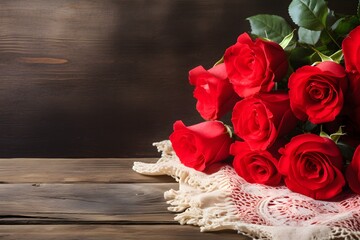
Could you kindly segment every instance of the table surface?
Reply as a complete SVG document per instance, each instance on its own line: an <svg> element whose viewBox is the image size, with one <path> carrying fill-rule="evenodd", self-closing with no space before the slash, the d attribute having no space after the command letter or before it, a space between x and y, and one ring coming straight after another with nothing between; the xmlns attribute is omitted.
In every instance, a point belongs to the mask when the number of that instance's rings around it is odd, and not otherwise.
<svg viewBox="0 0 360 240"><path fill-rule="evenodd" d="M0 159L0 239L131 239L208 239L250 239L233 231L201 233L198 227L181 225L173 219L175 214L168 211L163 195L164 191L178 188L177 183L169 176L144 176L131 170L134 161L155 162L155 158L71 159L33 159Z"/></svg>

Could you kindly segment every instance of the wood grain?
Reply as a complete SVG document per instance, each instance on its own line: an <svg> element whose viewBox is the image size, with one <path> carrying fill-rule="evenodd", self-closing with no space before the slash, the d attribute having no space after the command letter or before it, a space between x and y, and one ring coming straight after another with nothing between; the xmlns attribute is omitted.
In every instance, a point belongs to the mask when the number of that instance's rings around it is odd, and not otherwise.
<svg viewBox="0 0 360 240"><path fill-rule="evenodd" d="M132 171L132 166L135 161L153 163L157 161L157 158L142 158L106 159L103 158L99 159L0 159L0 182L3 183L133 183L156 182L168 182L172 183L176 182L173 178L165 176L145 176Z"/></svg>
<svg viewBox="0 0 360 240"><path fill-rule="evenodd" d="M18 62L23 63L28 63L45 64L64 64L68 62L68 60L64 59L55 58L41 57L21 57L17 59Z"/></svg>
<svg viewBox="0 0 360 240"><path fill-rule="evenodd" d="M153 162L157 159L132 159L0 159L0 172L2 184L0 184L0 239L54 239L104 239L169 239L182 240L206 238L210 240L219 238L226 239L250 239L242 235L238 235L235 231L225 231L213 233L201 233L198 227L182 226L173 220L175 214L168 211L163 195L164 191L178 188L178 183L170 183L160 178L142 178L136 175L131 169L133 161Z"/></svg>
<svg viewBox="0 0 360 240"><path fill-rule="evenodd" d="M168 211L163 195L166 190L177 188L177 184L163 183L113 184L102 184L93 183L89 184L4 184L0 185L0 224L29 223L39 223L44 224L54 222L71 223L82 222L86 223L97 222L131 222L154 223L173 222L173 214Z"/></svg>
<svg viewBox="0 0 360 240"><path fill-rule="evenodd" d="M29 239L36 240L41 239L54 240L77 239L90 240L98 239L105 240L124 239L135 240L139 239L156 240L180 240L199 239L216 240L220 239L229 240L249 240L250 238L237 234L233 231L205 233L201 233L197 227L190 226L170 225L93 225L88 225L15 225L11 226L5 225L0 225L0 239L17 240Z"/></svg>

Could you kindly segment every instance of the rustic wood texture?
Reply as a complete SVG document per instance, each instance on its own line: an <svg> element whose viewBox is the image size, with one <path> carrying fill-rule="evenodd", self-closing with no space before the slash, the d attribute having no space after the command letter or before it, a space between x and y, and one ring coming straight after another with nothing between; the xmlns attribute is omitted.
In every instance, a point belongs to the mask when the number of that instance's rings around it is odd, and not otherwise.
<svg viewBox="0 0 360 240"><path fill-rule="evenodd" d="M167 210L167 206L163 195L166 190L178 188L178 184L171 177L147 177L130 170L133 162L138 161L151 163L157 160L153 158L104 159L0 159L0 239L159 239L174 239L178 240L199 239L235 239L244 240L249 238L238 234L234 231L229 231L218 233L200 233L199 227L189 226L182 226L174 221L175 214Z"/></svg>
<svg viewBox="0 0 360 240"><path fill-rule="evenodd" d="M114 183L153 182L175 182L171 177L163 176L147 176L139 174L131 170L134 161L138 161L152 163L156 162L159 158L130 158L116 159L85 159L60 159L36 159L0 159L0 183L80 183Z"/></svg>
<svg viewBox="0 0 360 240"><path fill-rule="evenodd" d="M79 239L84 240L112 240L117 239L136 240L140 239L153 240L189 240L196 239L217 240L221 239L228 240L243 240L250 239L230 232L213 232L201 233L197 228L189 226L169 225L90 225L42 225L40 229L38 225L22 225L6 226L0 225L0 239L17 240L45 240L71 240Z"/></svg>
<svg viewBox="0 0 360 240"><path fill-rule="evenodd" d="M166 190L177 187L177 184L161 183L115 184L100 184L92 183L90 184L8 184L0 185L0 223L12 223L15 217L17 222L22 221L29 223L44 223L56 221L67 222L94 222L98 221L136 222L173 222L173 214L168 211L163 195Z"/></svg>
<svg viewBox="0 0 360 240"><path fill-rule="evenodd" d="M194 124L202 120L195 110L195 101L192 97L192 88L187 82L187 74L190 69L201 64L208 68L220 58L226 48L234 42L239 34L249 30L249 25L245 18L260 13L278 14L289 19L287 11L289 0L229 0L225 1L211 0L30 0L0 0L0 157L146 157L158 155L150 143L168 138L174 120L183 119L186 124ZM330 7L340 12L349 13L356 11L357 0L338 1L329 0Z"/></svg>

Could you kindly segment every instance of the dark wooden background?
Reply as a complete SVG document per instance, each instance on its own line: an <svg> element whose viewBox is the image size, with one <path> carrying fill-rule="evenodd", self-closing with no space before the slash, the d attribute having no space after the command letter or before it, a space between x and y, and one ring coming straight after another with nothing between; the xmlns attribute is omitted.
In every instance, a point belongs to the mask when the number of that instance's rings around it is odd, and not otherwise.
<svg viewBox="0 0 360 240"><path fill-rule="evenodd" d="M156 149L151 146L152 142L166 139L171 132L173 121L182 118L187 125L202 121L195 110L195 101L192 96L192 89L187 82L188 70L200 64L209 67L222 56L224 49L234 43L239 34L250 29L245 17L261 13L276 14L287 17L287 7L290 1L278 0L119 0L0 0L0 157L141 157L158 156ZM357 0L346 1L330 0L329 4L332 9L346 13L355 13Z"/></svg>

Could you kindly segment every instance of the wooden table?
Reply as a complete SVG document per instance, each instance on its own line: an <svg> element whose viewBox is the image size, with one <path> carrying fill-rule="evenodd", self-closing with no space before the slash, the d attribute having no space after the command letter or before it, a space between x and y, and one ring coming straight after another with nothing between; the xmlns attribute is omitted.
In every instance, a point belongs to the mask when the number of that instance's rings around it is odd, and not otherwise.
<svg viewBox="0 0 360 240"><path fill-rule="evenodd" d="M173 220L174 214L167 210L167 205L163 197L163 192L171 188L177 189L177 184L172 178L165 176L153 177L141 175L131 170L134 161L153 162L157 159L144 158L140 159L129 158L125 159L0 159L0 239L113 239L205 239L209 240L214 239L250 239L231 231L223 232L201 233L198 227L190 226L182 226Z"/></svg>

